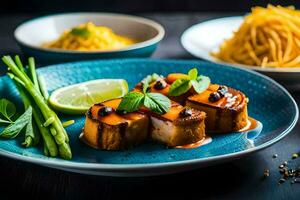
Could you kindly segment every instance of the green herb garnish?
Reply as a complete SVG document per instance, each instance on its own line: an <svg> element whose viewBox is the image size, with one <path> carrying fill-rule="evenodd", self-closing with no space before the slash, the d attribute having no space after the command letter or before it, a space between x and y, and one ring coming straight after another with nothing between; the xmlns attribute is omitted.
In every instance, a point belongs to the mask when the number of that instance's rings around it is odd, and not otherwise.
<svg viewBox="0 0 300 200"><path fill-rule="evenodd" d="M88 29L84 28L73 28L70 33L73 35L82 37L87 38L89 37L91 33Z"/></svg>
<svg viewBox="0 0 300 200"><path fill-rule="evenodd" d="M31 124L32 113L32 109L30 106L16 121L12 123L8 126L0 133L0 137L7 138L7 139L14 138L18 135L21 131L30 121Z"/></svg>
<svg viewBox="0 0 300 200"><path fill-rule="evenodd" d="M145 94L137 92L128 92L123 98L121 102L118 107L118 110L123 110L127 112L133 112L138 110L143 104L144 98L145 98Z"/></svg>
<svg viewBox="0 0 300 200"><path fill-rule="evenodd" d="M4 99L0 99L0 123L9 123L7 124L13 123L13 120L11 119L16 113L16 107L13 103L8 100L3 98Z"/></svg>
<svg viewBox="0 0 300 200"><path fill-rule="evenodd" d="M118 110L120 110L128 112L133 112L138 110L143 105L152 111L159 114L163 114L169 111L171 104L170 100L165 96L161 94L157 93L150 93L148 90L149 86L153 81L153 74L152 76L148 76L143 80L143 84L142 93L140 92L130 92L124 96L121 102L118 107Z"/></svg>
<svg viewBox="0 0 300 200"><path fill-rule="evenodd" d="M187 77L178 79L173 83L172 84L168 93L169 96L178 96L185 93L192 87L194 88L194 89L197 93L201 93L206 90L209 86L210 85L210 81L209 77L205 76L202 75L198 76L198 72L196 68L192 68L194 69L189 70L188 75Z"/></svg>
<svg viewBox="0 0 300 200"><path fill-rule="evenodd" d="M156 113L161 114L168 112L170 108L171 104L170 100L165 96L159 93L146 93L144 99L144 106L145 106L152 111Z"/></svg>

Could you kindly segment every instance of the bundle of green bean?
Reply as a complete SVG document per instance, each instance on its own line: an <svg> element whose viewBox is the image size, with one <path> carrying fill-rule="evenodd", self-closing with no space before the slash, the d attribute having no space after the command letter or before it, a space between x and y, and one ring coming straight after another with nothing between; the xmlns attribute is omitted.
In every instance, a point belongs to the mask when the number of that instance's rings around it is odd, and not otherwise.
<svg viewBox="0 0 300 200"><path fill-rule="evenodd" d="M71 159L72 155L71 150L69 144L69 139L67 134L61 122L56 114L47 104L48 94L44 86L37 75L35 68L34 58L29 58L28 69L25 69L19 57L17 56L15 57L15 61L9 56L3 56L2 59L7 66L9 70L8 75L13 80L16 85L26 109L31 107L34 120L33 127L33 131L30 131L31 134L25 135L25 140L23 144L26 146L30 146L34 143L38 142L38 131L36 130L36 126L42 137L44 144L44 151L45 155L53 157L59 156L65 159Z"/></svg>

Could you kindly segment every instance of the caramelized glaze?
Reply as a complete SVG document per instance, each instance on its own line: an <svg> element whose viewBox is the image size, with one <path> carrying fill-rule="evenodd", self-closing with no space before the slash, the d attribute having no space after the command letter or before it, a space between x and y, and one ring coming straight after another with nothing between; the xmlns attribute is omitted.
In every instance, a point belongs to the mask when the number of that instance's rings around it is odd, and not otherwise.
<svg viewBox="0 0 300 200"><path fill-rule="evenodd" d="M117 108L121 101L121 99L112 99L114 100L107 101L103 103L97 104L96 104L90 108L88 116L89 115L94 119L96 119L104 123L111 125L115 125L130 121L131 120L136 120L141 118L145 116L144 115L140 113L136 112L128 113L123 115L119 115L115 112L112 113L106 116L99 116L98 113L99 109L105 106L107 106L117 109Z"/></svg>
<svg viewBox="0 0 300 200"><path fill-rule="evenodd" d="M188 78L188 75L180 73L172 73L168 75L166 79L166 82L170 84L172 84L174 82L178 79L183 78Z"/></svg>
<svg viewBox="0 0 300 200"><path fill-rule="evenodd" d="M197 94L189 97L188 100L201 104L203 104L211 107L220 108L224 108L238 111L239 110L243 107L246 102L245 96L239 91L232 88L228 88L228 91L223 98L215 102L210 102L209 99L210 94L217 91L219 87L219 85L215 84L211 84L207 90L200 94Z"/></svg>

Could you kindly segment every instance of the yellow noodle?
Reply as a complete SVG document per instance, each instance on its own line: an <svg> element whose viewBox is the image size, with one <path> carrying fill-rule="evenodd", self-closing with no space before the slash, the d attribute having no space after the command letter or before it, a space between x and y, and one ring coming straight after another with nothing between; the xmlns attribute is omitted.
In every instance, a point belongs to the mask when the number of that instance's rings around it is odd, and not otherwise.
<svg viewBox="0 0 300 200"><path fill-rule="evenodd" d="M64 31L62 35L55 41L43 44L42 46L46 48L54 48L70 50L86 51L105 50L110 50L121 49L133 44L137 42L132 39L122 36L115 34L110 28L102 26L97 26L89 21L88 23L80 25L70 30Z"/></svg>
<svg viewBox="0 0 300 200"><path fill-rule="evenodd" d="M300 12L293 7L285 7L269 5L267 8L259 7L252 8L252 12L244 18L244 21L232 37L224 41L217 52L210 53L217 58L224 61L234 63L247 64L251 63L254 65L264 67L300 67Z"/></svg>

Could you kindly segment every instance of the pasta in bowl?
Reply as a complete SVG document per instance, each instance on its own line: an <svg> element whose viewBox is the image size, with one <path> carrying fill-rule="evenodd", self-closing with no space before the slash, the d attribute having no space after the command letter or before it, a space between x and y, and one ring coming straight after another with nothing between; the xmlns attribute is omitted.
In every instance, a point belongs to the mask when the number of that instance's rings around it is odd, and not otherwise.
<svg viewBox="0 0 300 200"><path fill-rule="evenodd" d="M17 27L14 33L15 38L23 53L27 55L33 56L38 58L38 62L44 64L65 62L69 61L84 60L114 58L145 57L149 57L156 49L158 45L163 38L165 33L164 28L156 22L146 18L129 15L110 13L86 12L72 13L56 14L32 19L23 23Z"/></svg>
<svg viewBox="0 0 300 200"><path fill-rule="evenodd" d="M253 66L277 68L295 68L300 67L300 11L296 10L292 7L285 7L269 5L267 8L259 7L253 7L251 14L247 15L237 31L235 31L232 37L224 41L220 46L218 51L211 52L211 55L222 61Z"/></svg>
<svg viewBox="0 0 300 200"><path fill-rule="evenodd" d="M42 47L49 48L53 48L71 50L85 51L106 50L122 49L128 46L136 43L136 41L130 38L123 36L117 34L113 32L113 30L108 27L104 26L97 26L91 22L87 22L89 23L82 24L78 26L71 29L65 30L59 38L51 42L48 42L42 45Z"/></svg>

